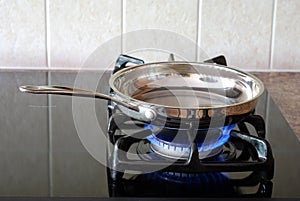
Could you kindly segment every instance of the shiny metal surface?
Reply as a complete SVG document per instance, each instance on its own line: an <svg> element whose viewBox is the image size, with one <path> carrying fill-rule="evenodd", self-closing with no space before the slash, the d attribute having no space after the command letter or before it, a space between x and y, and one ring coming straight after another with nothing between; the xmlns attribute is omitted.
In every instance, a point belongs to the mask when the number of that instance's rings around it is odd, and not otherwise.
<svg viewBox="0 0 300 201"><path fill-rule="evenodd" d="M244 115L254 110L257 100L264 90L263 83L253 75L231 68L214 64L202 63L166 62L145 64L126 68L115 73L110 80L110 85L117 95L122 99L128 100L136 105L146 105L154 110L158 116L169 118L190 119L204 119L215 117L223 117L239 115Z"/></svg>
<svg viewBox="0 0 300 201"><path fill-rule="evenodd" d="M25 86L20 86L19 88L21 92L31 93L38 94L48 94L65 95L76 96L87 97L103 99L107 100L111 100L119 104L134 110L138 111L138 108L134 107L131 105L126 103L126 102L115 99L111 96L100 93L95 92L81 89L68 87L60 86L37 86L27 85Z"/></svg>
<svg viewBox="0 0 300 201"><path fill-rule="evenodd" d="M185 120L189 121L193 120L200 121L199 125L209 125L211 118L222 119L222 125L226 120L226 124L233 123L241 118L240 116L246 115L254 110L257 100L264 90L263 83L254 76L235 69L214 64L204 63L164 62L145 64L125 68L113 74L110 79L109 83L114 92L109 95L84 90L58 86L21 86L20 90L24 92L43 94L51 94L70 95L92 97L114 101L122 112L136 119L144 121L155 121L162 122L167 120L165 119Z"/></svg>
<svg viewBox="0 0 300 201"><path fill-rule="evenodd" d="M37 94L49 94L64 95L77 96L95 98L101 99L110 100L116 103L120 106L124 106L127 110L127 114L131 116L138 116L140 120L144 120L147 121L147 120L155 118L155 114L153 113L151 109L147 109L128 103L123 100L114 98L113 96L106 95L104 94L86 90L76 88L72 88L63 86L38 86L27 85L23 86L20 86L19 89L21 92Z"/></svg>

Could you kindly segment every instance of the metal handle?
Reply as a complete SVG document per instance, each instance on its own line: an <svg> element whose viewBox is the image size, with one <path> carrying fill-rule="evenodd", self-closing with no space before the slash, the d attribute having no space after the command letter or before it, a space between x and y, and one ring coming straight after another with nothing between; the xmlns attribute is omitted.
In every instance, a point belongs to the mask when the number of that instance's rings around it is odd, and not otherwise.
<svg viewBox="0 0 300 201"><path fill-rule="evenodd" d="M66 95L73 96L88 97L101 99L110 100L118 104L135 111L140 112L140 108L138 106L132 105L128 103L108 95L96 92L81 89L62 86L36 86L28 85L26 86L20 86L19 89L21 92L37 94L47 94Z"/></svg>

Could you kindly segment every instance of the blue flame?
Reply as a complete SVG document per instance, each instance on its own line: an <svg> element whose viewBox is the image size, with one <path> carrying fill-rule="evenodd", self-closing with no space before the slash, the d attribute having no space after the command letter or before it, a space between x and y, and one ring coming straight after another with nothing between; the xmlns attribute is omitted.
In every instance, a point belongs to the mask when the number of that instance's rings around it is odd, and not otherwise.
<svg viewBox="0 0 300 201"><path fill-rule="evenodd" d="M147 137L147 138L150 142L156 146L166 149L170 149L171 147L175 150L175 149L183 151L190 147L190 145L187 141L179 142L174 142L173 139L176 134L177 131L187 131L187 129L167 128L166 130L168 131L158 132L159 128L154 126L150 124L146 124L143 129L151 130L153 134L152 135ZM223 145L229 140L231 131L235 126L235 124L217 128L210 128L210 132L221 132L221 134L218 139L211 142L207 141L204 140L206 139L200 139L200 140L196 138L196 140L198 147L198 151L200 152L205 151L209 151L219 147ZM208 129L197 129L197 132L208 132ZM211 134L212 133L207 133L207 135ZM186 138L187 140L187 135Z"/></svg>

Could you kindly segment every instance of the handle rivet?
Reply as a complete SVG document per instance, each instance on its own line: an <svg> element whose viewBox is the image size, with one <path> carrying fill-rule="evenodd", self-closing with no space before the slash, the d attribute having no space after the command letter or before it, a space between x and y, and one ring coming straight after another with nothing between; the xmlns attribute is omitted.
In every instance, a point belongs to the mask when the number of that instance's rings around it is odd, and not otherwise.
<svg viewBox="0 0 300 201"><path fill-rule="evenodd" d="M155 119L156 115L154 111L150 110L146 110L145 113L144 112L146 118L150 120L151 120Z"/></svg>

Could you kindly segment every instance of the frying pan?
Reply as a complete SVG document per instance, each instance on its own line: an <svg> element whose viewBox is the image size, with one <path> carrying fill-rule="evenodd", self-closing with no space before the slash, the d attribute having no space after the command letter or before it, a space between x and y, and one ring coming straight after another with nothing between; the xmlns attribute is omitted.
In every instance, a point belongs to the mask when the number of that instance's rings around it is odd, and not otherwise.
<svg viewBox="0 0 300 201"><path fill-rule="evenodd" d="M174 62L163 62L142 64L124 68L111 75L109 82L112 92L108 95L81 89L59 86L20 86L20 91L29 93L40 94L48 94L71 95L104 99L113 101L117 108L130 117L145 122L155 122L158 124L163 121L173 125L179 122L196 122L201 127L208 127L212 119L225 119L225 125L228 124L236 123L254 111L258 99L264 91L264 85L259 79L248 73L233 68L212 63L190 62Z"/></svg>

